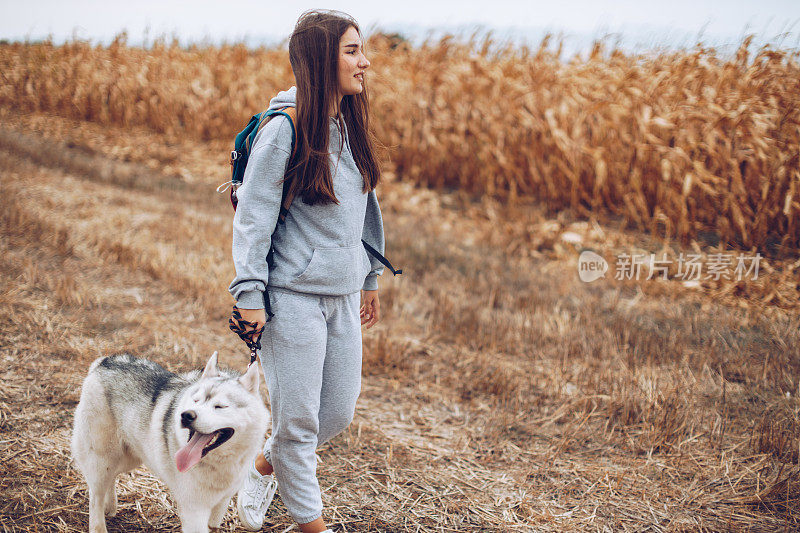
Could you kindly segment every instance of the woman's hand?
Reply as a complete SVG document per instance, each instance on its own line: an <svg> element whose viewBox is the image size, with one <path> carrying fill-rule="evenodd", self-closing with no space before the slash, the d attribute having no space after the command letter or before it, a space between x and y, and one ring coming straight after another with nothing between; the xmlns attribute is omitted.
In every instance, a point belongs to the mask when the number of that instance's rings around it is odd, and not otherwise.
<svg viewBox="0 0 800 533"><path fill-rule="evenodd" d="M380 320L380 310L378 294L378 290L362 290L362 301L360 311L361 322L362 326L366 323L367 330Z"/></svg>
<svg viewBox="0 0 800 533"><path fill-rule="evenodd" d="M239 309L239 313L244 321L252 322L256 323L256 326L248 328L244 331L256 331L265 325L266 321L266 314L265 309ZM253 336L251 336L251 340L255 340Z"/></svg>

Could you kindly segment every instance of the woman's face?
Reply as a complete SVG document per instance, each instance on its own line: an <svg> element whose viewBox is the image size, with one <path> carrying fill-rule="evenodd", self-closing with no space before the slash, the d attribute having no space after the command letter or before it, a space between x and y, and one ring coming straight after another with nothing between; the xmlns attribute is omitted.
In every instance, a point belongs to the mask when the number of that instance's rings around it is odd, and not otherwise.
<svg viewBox="0 0 800 533"><path fill-rule="evenodd" d="M339 80L339 91L341 96L357 94L363 92L363 74L370 64L363 52L362 43L358 33L354 27L350 26L340 39L339 48L338 74Z"/></svg>

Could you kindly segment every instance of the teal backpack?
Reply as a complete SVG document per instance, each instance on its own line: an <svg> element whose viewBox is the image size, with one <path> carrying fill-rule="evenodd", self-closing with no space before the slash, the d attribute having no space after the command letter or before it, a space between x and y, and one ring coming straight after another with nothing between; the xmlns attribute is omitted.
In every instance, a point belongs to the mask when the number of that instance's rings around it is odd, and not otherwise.
<svg viewBox="0 0 800 533"><path fill-rule="evenodd" d="M230 199L235 212L238 202L235 191L242 185L246 166L257 134L272 117L282 115L288 118L292 132L291 150L294 154L296 135L295 125L296 112L294 107L289 106L278 110L269 110L253 115L245 128L236 135L234 142L234 150L231 151L230 160L232 175L230 181L223 184L217 188L217 192L223 192L230 184ZM282 202L280 217L280 223L284 220L288 207ZM287 181L284 181L282 200L285 200L288 190Z"/></svg>

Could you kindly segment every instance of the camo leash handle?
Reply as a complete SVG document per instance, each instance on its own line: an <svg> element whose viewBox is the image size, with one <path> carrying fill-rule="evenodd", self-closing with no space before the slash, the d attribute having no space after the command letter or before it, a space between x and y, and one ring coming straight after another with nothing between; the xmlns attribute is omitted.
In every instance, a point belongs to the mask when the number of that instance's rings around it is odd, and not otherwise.
<svg viewBox="0 0 800 533"><path fill-rule="evenodd" d="M264 326L256 329L257 323L244 320L241 315L240 311L237 306L234 306L229 322L229 328L241 338L247 345L250 350L250 365L256 360L257 354L257 350L261 349L260 339L263 332Z"/></svg>

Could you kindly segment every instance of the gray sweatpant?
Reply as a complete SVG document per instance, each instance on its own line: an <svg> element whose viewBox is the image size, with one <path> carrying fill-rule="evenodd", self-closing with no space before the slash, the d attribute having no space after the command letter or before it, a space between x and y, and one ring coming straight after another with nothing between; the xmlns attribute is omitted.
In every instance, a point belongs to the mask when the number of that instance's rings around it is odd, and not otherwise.
<svg viewBox="0 0 800 533"><path fill-rule="evenodd" d="M352 420L361 385L362 340L359 314L360 291L340 296L324 296L298 292L281 288L269 287L270 304L275 316L266 324L262 337L262 349L259 355L268 388L273 420L272 433L264 447L264 456L274 469L282 500L293 519L300 523L311 522L322 515L321 493L316 476L316 447L345 430Z"/></svg>

